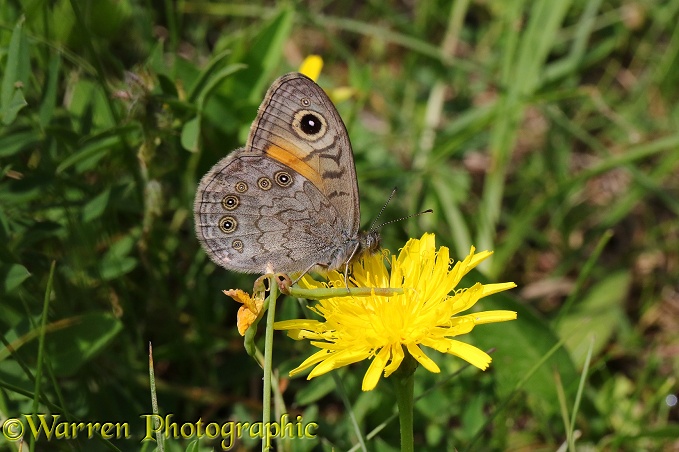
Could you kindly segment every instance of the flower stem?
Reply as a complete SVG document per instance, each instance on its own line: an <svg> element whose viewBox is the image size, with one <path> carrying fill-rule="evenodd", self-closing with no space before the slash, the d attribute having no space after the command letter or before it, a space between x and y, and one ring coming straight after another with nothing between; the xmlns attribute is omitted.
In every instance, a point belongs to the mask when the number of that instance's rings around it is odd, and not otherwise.
<svg viewBox="0 0 679 452"><path fill-rule="evenodd" d="M391 296L404 293L403 288L382 288L362 287L340 288L329 288L303 289L295 287L290 287L288 295L289 295L299 298L306 298L320 300L320 299L347 296L362 296L367 297L376 295L379 296Z"/></svg>
<svg viewBox="0 0 679 452"><path fill-rule="evenodd" d="M417 362L406 350L404 359L399 368L392 376L394 384L399 414L400 431L401 439L401 452L414 452L413 421L414 399L414 372L417 366Z"/></svg>
<svg viewBox="0 0 679 452"><path fill-rule="evenodd" d="M274 275L269 280L269 302L265 335L264 356L263 387L263 399L262 426L268 425L271 415L271 397L272 393L271 389L272 375L273 334L274 330L273 326L275 319L276 300L278 296L278 286ZM264 436L262 443L262 451L264 452L270 449L271 445L269 436Z"/></svg>

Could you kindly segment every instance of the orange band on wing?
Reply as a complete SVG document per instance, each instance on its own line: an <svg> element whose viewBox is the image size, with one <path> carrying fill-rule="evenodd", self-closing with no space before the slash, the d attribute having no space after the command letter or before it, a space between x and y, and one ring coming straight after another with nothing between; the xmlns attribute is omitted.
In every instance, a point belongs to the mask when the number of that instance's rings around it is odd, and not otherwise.
<svg viewBox="0 0 679 452"><path fill-rule="evenodd" d="M310 181L323 193L325 192L323 182L319 173L298 157L288 150L278 146L275 144L271 144L265 149L265 153L280 163L292 169L306 178Z"/></svg>

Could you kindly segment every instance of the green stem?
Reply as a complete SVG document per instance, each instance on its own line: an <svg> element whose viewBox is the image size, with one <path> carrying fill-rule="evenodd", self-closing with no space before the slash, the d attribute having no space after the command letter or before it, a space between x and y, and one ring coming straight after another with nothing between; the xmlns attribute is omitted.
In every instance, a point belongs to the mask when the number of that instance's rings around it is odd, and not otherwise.
<svg viewBox="0 0 679 452"><path fill-rule="evenodd" d="M356 416L356 412L353 408L341 379L338 375L338 372L331 372L332 377L337 389L338 394L342 400L349 418L352 427L358 441L358 445L361 451L367 452L366 442L363 434L358 424L358 421Z"/></svg>
<svg viewBox="0 0 679 452"><path fill-rule="evenodd" d="M266 427L270 421L271 415L271 397L272 393L271 389L272 375L273 334L274 330L273 326L275 319L276 300L278 296L278 285L274 275L269 278L269 291L270 289L265 337L264 356L264 369L263 376L264 380L263 387L263 397L262 428L264 437L262 443L262 451L267 451L271 448L270 438L266 435L268 431Z"/></svg>
<svg viewBox="0 0 679 452"><path fill-rule="evenodd" d="M401 441L401 452L410 452L414 451L413 421L414 401L414 372L417 366L417 362L406 350L406 355L398 370L392 376L394 383L395 392L399 414L399 418Z"/></svg>
<svg viewBox="0 0 679 452"><path fill-rule="evenodd" d="M159 409L157 399L156 387L153 356L152 344L149 340L149 377L152 408L152 412L154 416L154 428L158 430L160 429L160 420ZM161 433L156 435L157 449L160 452L164 452L164 437Z"/></svg>
<svg viewBox="0 0 679 452"><path fill-rule="evenodd" d="M53 288L53 281L56 263L57 262L53 260L50 267L50 271L44 297L43 310L41 318L40 333L38 344L38 354L34 386L34 396L32 410L32 416L37 416L40 397L40 389L42 378L42 374L43 362L45 358L44 346L45 342L45 336L47 329L46 325L48 314L48 309ZM31 437L29 448L31 452L35 449L35 438Z"/></svg>
<svg viewBox="0 0 679 452"><path fill-rule="evenodd" d="M313 299L318 300L326 298L345 296L364 296L366 297L374 295L379 296L391 296L404 293L403 288L379 288L363 287L341 288L330 288L308 289L303 289L295 287L290 287L288 295L300 298Z"/></svg>
<svg viewBox="0 0 679 452"><path fill-rule="evenodd" d="M586 261L578 275L574 286L571 290L569 295L560 308L558 314L552 324L554 327L558 326L565 316L570 313L570 311L576 299L581 296L581 290L584 284L589 277L606 245L613 236L612 229L607 229L601 236L593 252Z"/></svg>

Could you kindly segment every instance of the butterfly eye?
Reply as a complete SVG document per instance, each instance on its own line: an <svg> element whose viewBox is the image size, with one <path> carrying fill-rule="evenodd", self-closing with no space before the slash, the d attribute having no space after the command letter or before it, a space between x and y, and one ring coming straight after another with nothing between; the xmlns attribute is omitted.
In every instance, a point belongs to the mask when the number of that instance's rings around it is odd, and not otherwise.
<svg viewBox="0 0 679 452"><path fill-rule="evenodd" d="M229 216L223 216L219 221L219 227L223 233L231 233L235 231L237 227L237 222L233 217Z"/></svg>
<svg viewBox="0 0 679 452"><path fill-rule="evenodd" d="M323 137L327 131L327 122L323 116L316 112L308 110L300 110L293 116L293 130L302 138L308 140L315 141Z"/></svg>

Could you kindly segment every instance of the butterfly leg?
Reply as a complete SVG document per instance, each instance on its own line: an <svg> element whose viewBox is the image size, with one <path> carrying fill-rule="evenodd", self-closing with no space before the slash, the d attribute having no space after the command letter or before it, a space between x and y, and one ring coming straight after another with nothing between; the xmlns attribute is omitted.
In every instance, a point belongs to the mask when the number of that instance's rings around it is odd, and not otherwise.
<svg viewBox="0 0 679 452"><path fill-rule="evenodd" d="M298 283L302 278L304 276L308 273L315 267L319 266L327 268L329 264L315 263L310 265L294 280L291 285L294 285Z"/></svg>
<svg viewBox="0 0 679 452"><path fill-rule="evenodd" d="M357 242L351 254L345 263L345 273L344 271L345 279L345 286L348 291L349 270L349 266L351 262L356 255L360 247L360 242Z"/></svg>

